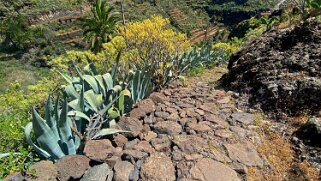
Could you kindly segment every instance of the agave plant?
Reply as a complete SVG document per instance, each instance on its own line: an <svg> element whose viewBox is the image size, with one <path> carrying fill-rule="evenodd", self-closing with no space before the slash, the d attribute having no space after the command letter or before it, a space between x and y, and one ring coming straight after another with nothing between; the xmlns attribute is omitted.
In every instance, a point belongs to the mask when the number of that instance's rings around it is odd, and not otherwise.
<svg viewBox="0 0 321 181"><path fill-rule="evenodd" d="M149 96L154 88L152 81L152 77L150 72L148 70L149 67L148 66L141 70L131 71L129 74L129 75L126 80L125 80L131 93L131 97L133 104L135 104L141 100Z"/></svg>
<svg viewBox="0 0 321 181"><path fill-rule="evenodd" d="M59 99L58 97L55 106L54 106L50 97L48 99L45 109L45 119L43 119L33 107L32 112L32 122L28 123L25 128L25 136L27 141L34 149L37 153L47 159L55 160L60 158L66 155L72 155L76 154L76 150L80 147L80 140L78 136L73 133L71 120L68 115L67 97L65 95L64 98L61 110L59 108ZM33 128L37 144L34 143L31 138L31 132Z"/></svg>
<svg viewBox="0 0 321 181"><path fill-rule="evenodd" d="M226 61L227 57L225 53L220 51L214 51L210 46L206 46L201 48L195 47L189 52L185 53L179 57L175 64L175 69L177 72L178 76L192 68L194 68L200 66L206 67L207 66L216 63L221 63Z"/></svg>
<svg viewBox="0 0 321 181"><path fill-rule="evenodd" d="M79 71L79 77L75 77L73 78L65 74L62 76L67 80L69 84L65 87L64 92L68 95L70 102L67 104L73 109L69 113L76 125L78 130L83 133L85 137L93 139L104 135L109 134L115 133L121 131L111 128L104 128L108 127L116 121L113 120L124 114L125 110L125 97L130 97L130 91L115 83L113 76L109 73L102 75L92 75L88 74L82 75ZM94 74L95 70L90 72Z"/></svg>
<svg viewBox="0 0 321 181"><path fill-rule="evenodd" d="M89 139L95 139L107 135L125 131L113 128L117 118L124 114L126 105L128 104L125 100L130 98L131 94L129 90L125 89L115 81L116 67L119 61L117 61L110 72L103 75L98 74L93 64L89 64L87 68L90 72L86 74L81 73L76 66L79 77L72 77L64 73L60 73L68 83L65 87L63 92L64 96L62 108L59 107L59 99L58 97L55 106L52 103L51 97L47 99L45 119L40 116L34 108L32 122L25 127L25 135L28 142L39 154L45 158L55 160L67 155L75 154L82 143ZM33 128L37 143L33 143L30 135Z"/></svg>

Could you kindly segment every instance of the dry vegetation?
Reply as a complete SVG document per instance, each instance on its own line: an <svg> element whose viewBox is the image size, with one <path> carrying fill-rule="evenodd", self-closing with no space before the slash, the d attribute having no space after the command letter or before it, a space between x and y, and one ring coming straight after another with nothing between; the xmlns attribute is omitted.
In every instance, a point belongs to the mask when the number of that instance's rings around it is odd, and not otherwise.
<svg viewBox="0 0 321 181"><path fill-rule="evenodd" d="M250 181L261 181L265 180L282 181L284 180L289 181L316 181L321 179L318 170L311 165L305 161L302 162L296 158L295 152L293 151L291 143L289 139L285 136L272 130L271 127L271 121L265 121L261 126L261 128L257 130L263 141L261 145L258 145L258 152L269 162L270 168L259 169L255 168L250 168L247 178ZM297 118L292 118L289 122L289 127L288 131L293 132L296 128L297 125L303 124L307 121L307 117L299 117Z"/></svg>

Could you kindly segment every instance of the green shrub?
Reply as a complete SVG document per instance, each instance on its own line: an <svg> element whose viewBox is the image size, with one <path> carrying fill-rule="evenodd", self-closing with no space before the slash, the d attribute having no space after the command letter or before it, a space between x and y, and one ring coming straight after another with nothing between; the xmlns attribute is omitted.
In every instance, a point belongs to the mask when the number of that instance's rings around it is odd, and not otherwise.
<svg viewBox="0 0 321 181"><path fill-rule="evenodd" d="M30 151L32 151L31 148L25 145L19 145L21 146L17 147L17 152L20 154L16 154L12 152L7 156L2 158L0 158L0 180L1 180L7 176L9 174L17 171L26 172L30 164L34 163L34 162L40 160Z"/></svg>
<svg viewBox="0 0 321 181"><path fill-rule="evenodd" d="M41 42L44 44L48 42L42 42L44 38L45 40L44 33L44 32L42 27L34 26L29 26L28 20L23 16L20 13L19 15L6 17L5 19L0 21L0 35L4 36L4 42L3 42L6 48L17 49L26 49L31 47Z"/></svg>
<svg viewBox="0 0 321 181"><path fill-rule="evenodd" d="M59 81L57 78L53 79L44 78L41 82L40 80L37 85L29 86L27 90L20 90L20 85L17 83L13 83L10 88L0 95L0 153L10 153L17 152L21 153L18 155L7 157L0 159L0 179L11 172L16 171L24 171L31 162L37 157L32 153L30 148L25 140L23 132L24 127L30 120L30 116L29 111L32 105L41 105L49 94L56 88Z"/></svg>

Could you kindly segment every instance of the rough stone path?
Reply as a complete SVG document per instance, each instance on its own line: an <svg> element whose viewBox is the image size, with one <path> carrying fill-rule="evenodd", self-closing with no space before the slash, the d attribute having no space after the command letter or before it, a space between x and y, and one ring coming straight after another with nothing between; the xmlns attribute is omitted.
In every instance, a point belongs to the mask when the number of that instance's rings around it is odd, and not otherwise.
<svg viewBox="0 0 321 181"><path fill-rule="evenodd" d="M149 98L139 103L135 109L133 109L127 117L122 118L118 124L120 128L132 132L124 135L120 134L115 136L111 144L108 140L93 141L88 143L85 149L85 153L90 159L98 161L106 160L108 165L113 168L115 180L169 181L173 180L188 181L196 180L203 181L236 181L245 179L247 172L247 167L257 167L262 168L265 163L263 159L258 154L254 145L261 141L251 128L256 120L254 115L236 110L233 99L234 93L226 92L222 90L215 90L211 84L211 77L201 77L203 81L196 79L189 80L189 86L185 87L175 83L160 92L153 93ZM102 156L97 150L101 150L104 141L107 149ZM119 151L118 155L113 151L109 149L111 147ZM110 158L106 158L108 150L110 153Z"/></svg>
<svg viewBox="0 0 321 181"><path fill-rule="evenodd" d="M220 69L214 69L202 75L187 80L187 87L178 82L172 84L166 89L154 93L147 99L140 102L126 117L122 117L117 124L117 128L129 131L128 133L117 134L107 139L88 141L84 149L84 155L68 156L58 160L55 164L49 161L43 161L31 166L29 170L35 170L38 177L27 177L27 180L53 180L57 179L63 181L71 180L94 181L186 181L230 181L253 180L304 180L299 172L300 177L295 176L290 179L284 179L286 175L285 171L292 163L291 148L282 137L272 134L273 142L265 142L258 130L258 122L262 121L256 114L246 113L236 108L236 93L214 89L215 83L222 73ZM259 145L265 145L263 151L267 154L259 154ZM274 175L270 172L260 173L260 171L274 170L280 175ZM12 178L23 178L19 175L12 175Z"/></svg>

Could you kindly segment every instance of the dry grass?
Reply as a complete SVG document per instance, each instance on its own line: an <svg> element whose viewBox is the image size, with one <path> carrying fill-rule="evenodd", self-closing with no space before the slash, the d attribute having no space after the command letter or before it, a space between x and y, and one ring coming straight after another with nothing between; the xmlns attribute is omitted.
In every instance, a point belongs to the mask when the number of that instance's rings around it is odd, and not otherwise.
<svg viewBox="0 0 321 181"><path fill-rule="evenodd" d="M259 132L264 143L258 146L258 151L261 156L267 160L270 165L270 168L259 169L255 168L249 168L247 177L248 181L315 181L320 180L320 178L318 170L306 162L300 162L295 158L295 154L292 148L290 141L283 137L278 133L272 132L270 128L271 124L265 123L261 125L261 129ZM294 120L301 123L305 122L305 118L301 117Z"/></svg>

